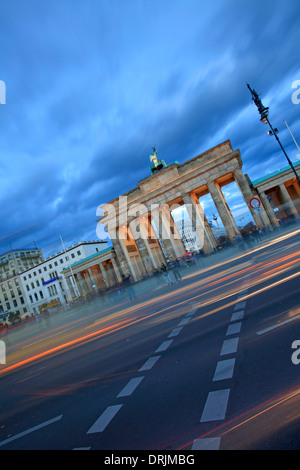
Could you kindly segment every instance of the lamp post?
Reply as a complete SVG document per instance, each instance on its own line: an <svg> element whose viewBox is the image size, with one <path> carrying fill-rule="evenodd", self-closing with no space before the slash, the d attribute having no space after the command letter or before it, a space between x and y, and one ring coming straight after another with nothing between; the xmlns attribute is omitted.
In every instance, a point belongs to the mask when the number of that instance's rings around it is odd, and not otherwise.
<svg viewBox="0 0 300 470"><path fill-rule="evenodd" d="M247 84L252 96L252 99L257 107L261 117L261 122L265 124L269 124L270 129L272 129L267 133L270 135L274 135L284 154L290 166L296 177L299 184L300 186L300 179L291 161L288 156L279 139L277 133L278 133L278 129L276 128L274 129L271 124L268 118L268 112L269 108L268 107L264 107L260 98L259 97L258 93Z"/></svg>

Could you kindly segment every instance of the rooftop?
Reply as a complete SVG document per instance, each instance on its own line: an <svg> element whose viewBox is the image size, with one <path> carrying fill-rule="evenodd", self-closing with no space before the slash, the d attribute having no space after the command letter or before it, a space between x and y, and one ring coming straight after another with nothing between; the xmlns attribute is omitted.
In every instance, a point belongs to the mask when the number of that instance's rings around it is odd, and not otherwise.
<svg viewBox="0 0 300 470"><path fill-rule="evenodd" d="M252 183L254 186L258 184L271 178L291 169L290 165L288 165L278 170L268 174L263 177L257 179L253 181L252 182ZM298 162L294 162L293 165L295 167L299 167L300 169L300 161L296 161Z"/></svg>
<svg viewBox="0 0 300 470"><path fill-rule="evenodd" d="M22 248L18 249L11 249L2 253L0 253L0 257L6 256L7 255L11 253L18 252L29 252L36 251L41 252L41 249L37 248Z"/></svg>
<svg viewBox="0 0 300 470"><path fill-rule="evenodd" d="M84 263L89 260L100 256L100 255L110 251L113 250L113 247L111 246L105 249L95 253L87 257L76 262L72 264L71 263L71 268L72 268L81 264ZM67 271L69 268L70 267L63 269L62 272Z"/></svg>

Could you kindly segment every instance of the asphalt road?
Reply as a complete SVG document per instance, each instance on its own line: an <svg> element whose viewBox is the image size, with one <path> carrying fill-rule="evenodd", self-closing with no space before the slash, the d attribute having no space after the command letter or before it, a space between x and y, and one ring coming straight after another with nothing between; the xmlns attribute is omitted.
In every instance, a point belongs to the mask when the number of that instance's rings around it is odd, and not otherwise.
<svg viewBox="0 0 300 470"><path fill-rule="evenodd" d="M300 230L296 227L253 245L246 251L232 251L228 257L218 255L193 269L183 271L183 281L169 286L151 280L132 302L121 298L118 305L103 305L97 302L75 311L66 311L51 318L51 324L31 325L17 329L4 338L7 349L6 365L0 365L0 450L31 449L70 450L74 449L194 451L204 449L300 449L299 393L300 389L300 365L292 362L293 342L300 339L300 252L299 248Z"/></svg>

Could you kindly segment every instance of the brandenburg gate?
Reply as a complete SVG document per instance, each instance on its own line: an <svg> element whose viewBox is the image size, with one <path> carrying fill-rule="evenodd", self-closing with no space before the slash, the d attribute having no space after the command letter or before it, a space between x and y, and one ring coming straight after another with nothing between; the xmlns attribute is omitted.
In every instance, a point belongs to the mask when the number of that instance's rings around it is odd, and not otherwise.
<svg viewBox="0 0 300 470"><path fill-rule="evenodd" d="M155 147L149 159L153 162L150 167L151 174L139 182L135 188L106 204L99 206L97 214L101 216L97 223L104 224L113 244L116 255L123 273L130 272L135 281L152 272L168 259L178 258L186 252L184 245L173 218L172 211L184 205L194 228L203 251L207 253L214 251L217 244L200 202L202 196L210 194L230 241L234 242L236 236L241 234L222 192L222 187L235 181L252 216L257 227L272 230L274 226L264 206L264 201L261 201L260 215L249 204L251 198L258 196L249 179L242 171L242 160L239 150L233 150L231 142L228 140L181 164L177 162L168 165L158 159Z"/></svg>

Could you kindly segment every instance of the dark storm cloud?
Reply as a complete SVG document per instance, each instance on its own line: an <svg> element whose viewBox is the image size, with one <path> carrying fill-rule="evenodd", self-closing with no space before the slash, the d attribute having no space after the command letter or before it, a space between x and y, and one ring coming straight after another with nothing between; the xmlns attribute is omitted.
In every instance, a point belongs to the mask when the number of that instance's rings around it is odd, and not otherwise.
<svg viewBox="0 0 300 470"><path fill-rule="evenodd" d="M286 165L285 160L275 140L268 136L266 127L259 122L259 116L246 86L247 81L260 93L265 105L270 107L270 116L292 158L297 157L297 151L284 124L284 118L297 135L300 105L292 104L292 82L300 78L298 45L300 37L300 5L298 0L278 1L215 0L212 5L200 0L152 2L126 0L50 1L45 3L37 1L5 0L0 7L0 39L2 52L0 60L0 78L7 84L7 104L0 107L0 183L2 232L0 238L0 248L7 249L8 240L19 246L33 240L48 252L55 251L61 232L67 244L96 236L96 207L135 187L138 181L149 175L149 155L153 146L157 146L160 157L168 163L181 162L227 139L241 151L245 171L253 179Z"/></svg>

